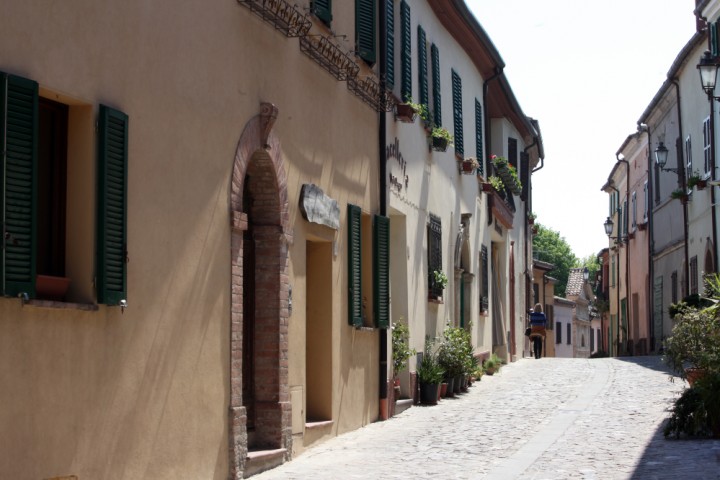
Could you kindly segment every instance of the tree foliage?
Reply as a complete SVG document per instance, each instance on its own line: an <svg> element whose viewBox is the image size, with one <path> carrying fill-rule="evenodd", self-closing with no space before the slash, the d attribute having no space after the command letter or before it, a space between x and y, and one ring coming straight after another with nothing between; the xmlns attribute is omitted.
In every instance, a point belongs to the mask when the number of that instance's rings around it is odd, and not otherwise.
<svg viewBox="0 0 720 480"><path fill-rule="evenodd" d="M559 280L555 286L555 293L559 296L564 296L570 269L576 266L580 262L565 239L560 233L542 225L536 223L539 232L533 238L533 250L537 259L554 265L555 269L550 272L550 276Z"/></svg>

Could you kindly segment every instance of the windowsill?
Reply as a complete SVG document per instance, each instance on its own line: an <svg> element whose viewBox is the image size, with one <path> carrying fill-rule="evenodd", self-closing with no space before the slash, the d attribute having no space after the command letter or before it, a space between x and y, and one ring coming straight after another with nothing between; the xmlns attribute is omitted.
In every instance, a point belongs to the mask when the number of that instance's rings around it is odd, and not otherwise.
<svg viewBox="0 0 720 480"><path fill-rule="evenodd" d="M305 422L305 429L307 430L320 429L332 426L334 422L331 420L327 420L323 421Z"/></svg>
<svg viewBox="0 0 720 480"><path fill-rule="evenodd" d="M366 332L373 332L377 329L375 327L365 326L361 326L359 327L355 327L355 330Z"/></svg>
<svg viewBox="0 0 720 480"><path fill-rule="evenodd" d="M429 303L436 304L444 304L442 297L437 298L431 297L429 297L428 300Z"/></svg>
<svg viewBox="0 0 720 480"><path fill-rule="evenodd" d="M24 303L24 306L57 309L71 309L85 311L96 311L100 309L97 304L92 304L68 302L49 300L32 299Z"/></svg>

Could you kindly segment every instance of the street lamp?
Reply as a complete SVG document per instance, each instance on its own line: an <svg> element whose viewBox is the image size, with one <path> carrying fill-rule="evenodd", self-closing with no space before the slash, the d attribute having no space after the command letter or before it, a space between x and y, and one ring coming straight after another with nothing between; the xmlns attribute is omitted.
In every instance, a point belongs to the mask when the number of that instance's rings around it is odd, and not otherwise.
<svg viewBox="0 0 720 480"><path fill-rule="evenodd" d="M613 237L612 234L614 226L614 223L610 217L607 217L607 218L603 225L604 225L605 232L609 239L617 241L616 242L616 243L620 244L622 243L622 239L618 236Z"/></svg>
<svg viewBox="0 0 720 480"><path fill-rule="evenodd" d="M717 79L718 65L715 59L712 55L711 52L706 50L700 60L700 62L697 66L700 75L700 79L702 88L709 96L713 96Z"/></svg>
<svg viewBox="0 0 720 480"><path fill-rule="evenodd" d="M656 163L659 168L664 171L670 171L677 172L677 169L669 168L666 169L665 166L667 162L668 156L668 150L666 146L665 146L663 142L659 142L659 144L654 151Z"/></svg>
<svg viewBox="0 0 720 480"><path fill-rule="evenodd" d="M587 282L589 279L589 271L587 267L584 267L583 272L583 278L584 282Z"/></svg>

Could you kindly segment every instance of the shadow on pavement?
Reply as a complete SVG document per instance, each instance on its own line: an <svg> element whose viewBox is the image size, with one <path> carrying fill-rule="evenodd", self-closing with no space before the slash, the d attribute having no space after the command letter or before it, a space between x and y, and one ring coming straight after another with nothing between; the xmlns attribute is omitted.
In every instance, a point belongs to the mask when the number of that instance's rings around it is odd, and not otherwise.
<svg viewBox="0 0 720 480"><path fill-rule="evenodd" d="M659 425L646 446L630 478L634 480L679 479L720 480L720 440L714 439L684 439L664 438L663 429L670 415L669 410L673 404L668 403L664 421ZM683 382L679 377L673 375L671 371L662 361L659 355L635 356L618 357L617 360L632 363L642 367L668 374L668 381Z"/></svg>
<svg viewBox="0 0 720 480"><path fill-rule="evenodd" d="M708 439L666 439L663 435L663 429L665 421L657 429L647 445L630 478L634 480L686 479L701 480L720 480L720 440Z"/></svg>
<svg viewBox="0 0 720 480"><path fill-rule="evenodd" d="M617 360L635 364L647 368L657 371L666 373L671 376L679 380L679 378L673 375L671 370L663 363L660 355L646 355L644 356L625 356L615 357Z"/></svg>

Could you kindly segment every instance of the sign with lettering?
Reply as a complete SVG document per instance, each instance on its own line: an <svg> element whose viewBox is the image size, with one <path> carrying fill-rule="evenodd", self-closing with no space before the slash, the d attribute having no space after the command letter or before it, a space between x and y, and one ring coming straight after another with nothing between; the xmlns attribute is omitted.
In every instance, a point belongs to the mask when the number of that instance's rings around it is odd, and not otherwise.
<svg viewBox="0 0 720 480"><path fill-rule="evenodd" d="M404 188L407 189L409 182L409 178L406 172L407 164L403 157L401 151L400 153L399 141L396 136L394 143L386 147L386 161L393 159L395 159L399 167L399 171L395 174L390 170L389 177L390 185L399 192Z"/></svg>
<svg viewBox="0 0 720 480"><path fill-rule="evenodd" d="M303 218L309 222L326 226L336 230L339 229L340 221L340 213L337 201L327 196L317 185L311 184L303 184L300 195L300 208Z"/></svg>

